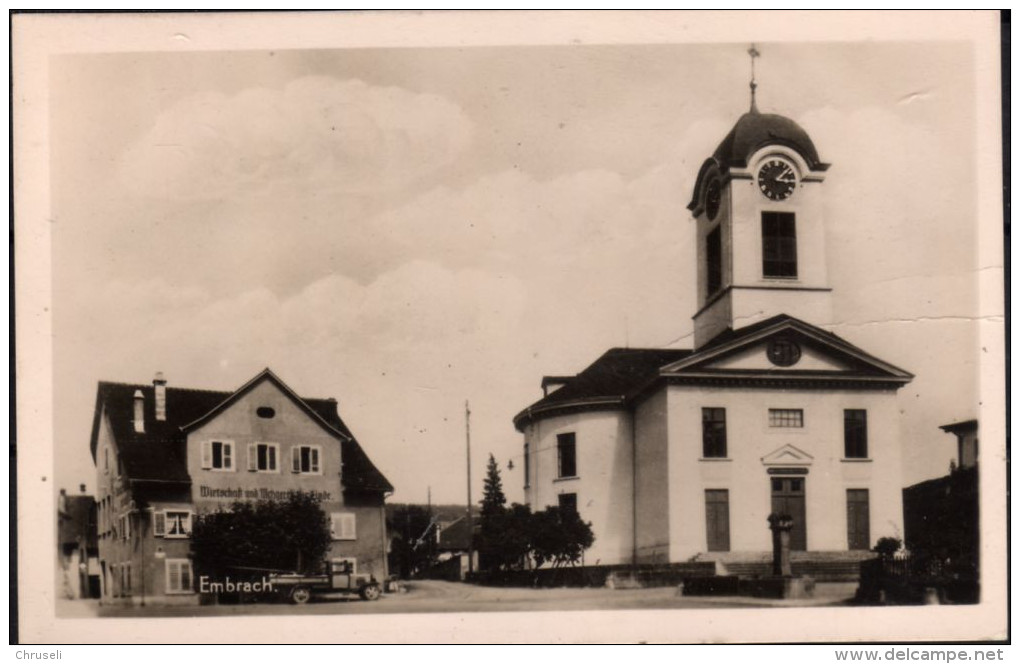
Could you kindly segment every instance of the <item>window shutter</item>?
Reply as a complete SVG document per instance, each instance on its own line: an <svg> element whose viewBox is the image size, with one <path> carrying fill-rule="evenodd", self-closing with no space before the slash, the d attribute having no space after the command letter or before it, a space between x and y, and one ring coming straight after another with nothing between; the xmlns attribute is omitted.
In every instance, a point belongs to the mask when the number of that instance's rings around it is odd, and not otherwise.
<svg viewBox="0 0 1020 664"><path fill-rule="evenodd" d="M257 471L257 445L254 443L248 443L248 471Z"/></svg>
<svg viewBox="0 0 1020 664"><path fill-rule="evenodd" d="M222 444L223 466L224 469L234 470L232 455L233 445L232 442L225 442Z"/></svg>
<svg viewBox="0 0 1020 664"><path fill-rule="evenodd" d="M167 591L177 591L181 589L180 574L180 568L179 563L172 561L167 561Z"/></svg>
<svg viewBox="0 0 1020 664"><path fill-rule="evenodd" d="M184 534L190 536L191 532L191 528L192 514L189 512L187 512L184 517L183 522L183 526Z"/></svg>
<svg viewBox="0 0 1020 664"><path fill-rule="evenodd" d="M310 451L310 472L317 473L319 472L319 447L313 447Z"/></svg>
<svg viewBox="0 0 1020 664"><path fill-rule="evenodd" d="M344 521L343 519L344 530L343 535L345 539L349 539L351 540L356 539L356 519L355 514L351 513L352 514L344 514Z"/></svg>
<svg viewBox="0 0 1020 664"><path fill-rule="evenodd" d="M335 540L341 538L342 525L341 520L342 514L338 513L331 513L330 530L331 538Z"/></svg>
<svg viewBox="0 0 1020 664"><path fill-rule="evenodd" d="M301 472L301 446L293 446L292 449L292 472L297 473Z"/></svg>
<svg viewBox="0 0 1020 664"><path fill-rule="evenodd" d="M209 469L212 467L211 452L211 441L203 441L201 448L201 465L202 469Z"/></svg>
<svg viewBox="0 0 1020 664"><path fill-rule="evenodd" d="M153 528L153 536L162 537L165 535L165 514L162 510L154 513Z"/></svg>

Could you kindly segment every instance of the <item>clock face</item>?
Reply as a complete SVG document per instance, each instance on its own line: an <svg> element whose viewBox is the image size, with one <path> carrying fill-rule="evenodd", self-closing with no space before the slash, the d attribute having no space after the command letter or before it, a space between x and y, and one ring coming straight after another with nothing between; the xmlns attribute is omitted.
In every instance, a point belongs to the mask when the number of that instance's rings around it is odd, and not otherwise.
<svg viewBox="0 0 1020 664"><path fill-rule="evenodd" d="M713 180L708 186L706 193L705 206L707 216L710 220L714 220L719 210L721 198L721 186L718 180Z"/></svg>
<svg viewBox="0 0 1020 664"><path fill-rule="evenodd" d="M757 178L759 188L764 195L771 200L778 201L787 199L795 190L797 183L797 174L792 164L783 159L773 157L765 161L759 169Z"/></svg>
<svg viewBox="0 0 1020 664"><path fill-rule="evenodd" d="M798 362L801 356L801 350L798 344L792 340L788 339L775 339L768 344L767 353L768 359L774 364L778 366L785 367L792 366Z"/></svg>

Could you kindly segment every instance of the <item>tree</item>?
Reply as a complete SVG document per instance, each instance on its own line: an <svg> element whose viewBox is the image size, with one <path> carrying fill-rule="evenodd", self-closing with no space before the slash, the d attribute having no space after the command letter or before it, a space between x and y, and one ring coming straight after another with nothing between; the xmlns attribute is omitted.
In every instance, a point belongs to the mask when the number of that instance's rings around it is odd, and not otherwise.
<svg viewBox="0 0 1020 664"><path fill-rule="evenodd" d="M501 515L505 512L506 498L502 488L502 483L499 468L494 456L490 453L487 468L481 504L481 515L483 523L486 516L496 516Z"/></svg>
<svg viewBox="0 0 1020 664"><path fill-rule="evenodd" d="M320 499L309 493L294 492L284 501L234 502L229 509L196 515L191 534L191 548L197 573L221 579L228 575L238 578L246 571L273 570L313 573L322 570L332 540L327 516L320 506Z"/></svg>
<svg viewBox="0 0 1020 664"><path fill-rule="evenodd" d="M552 506L533 514L531 520L531 553L537 568L550 561L555 567L579 562L584 551L595 542L590 522L584 522L576 511L572 509Z"/></svg>
<svg viewBox="0 0 1020 664"><path fill-rule="evenodd" d="M486 569L497 569L505 565L505 532L508 526L507 520L506 499L503 489L499 468L494 457L490 452L485 479L481 504L478 533L475 537L475 547L478 551L480 566Z"/></svg>

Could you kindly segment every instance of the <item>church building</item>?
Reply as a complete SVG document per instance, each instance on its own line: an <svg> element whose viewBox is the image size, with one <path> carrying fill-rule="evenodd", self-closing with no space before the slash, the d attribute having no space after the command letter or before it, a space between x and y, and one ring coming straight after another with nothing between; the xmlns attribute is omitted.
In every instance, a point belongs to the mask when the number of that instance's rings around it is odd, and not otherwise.
<svg viewBox="0 0 1020 664"><path fill-rule="evenodd" d="M575 376L545 377L542 398L515 415L514 426L524 434L525 500L534 510L555 505L577 510L592 526L596 541L583 557L586 565L669 563L771 550L770 512L792 516L791 548L796 551L866 551L882 536L903 537L901 454L897 392L913 375L824 329L831 321L832 289L853 284L830 284L826 264L825 182L828 168L807 133L791 119L757 110L752 79L750 112L743 114L698 171L688 207L696 222L698 310L694 313L694 348L612 348Z"/></svg>
<svg viewBox="0 0 1020 664"><path fill-rule="evenodd" d="M339 416L336 400L299 397L268 368L233 392L170 387L159 373L151 384L99 383L90 445L97 472L97 523L101 596L104 603L133 604L198 604L200 588L192 564L190 535L194 516L229 508L236 501L280 500L297 491L315 494L328 517L332 536L328 558L350 562L355 572L373 574L380 582L386 578L387 537L384 501L394 488L373 464Z"/></svg>

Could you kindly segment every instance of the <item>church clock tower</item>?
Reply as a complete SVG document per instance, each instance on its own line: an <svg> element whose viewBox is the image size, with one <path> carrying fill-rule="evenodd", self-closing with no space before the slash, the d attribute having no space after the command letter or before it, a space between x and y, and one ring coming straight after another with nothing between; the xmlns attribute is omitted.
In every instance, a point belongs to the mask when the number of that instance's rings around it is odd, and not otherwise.
<svg viewBox="0 0 1020 664"><path fill-rule="evenodd" d="M701 167L688 208L696 219L698 309L694 316L695 351L726 330L734 330L781 313L822 325L831 320L831 289L828 285L825 255L824 178L829 164L821 162L812 140L800 126L789 118L757 111L753 67L757 52L752 46L751 106Z"/></svg>

